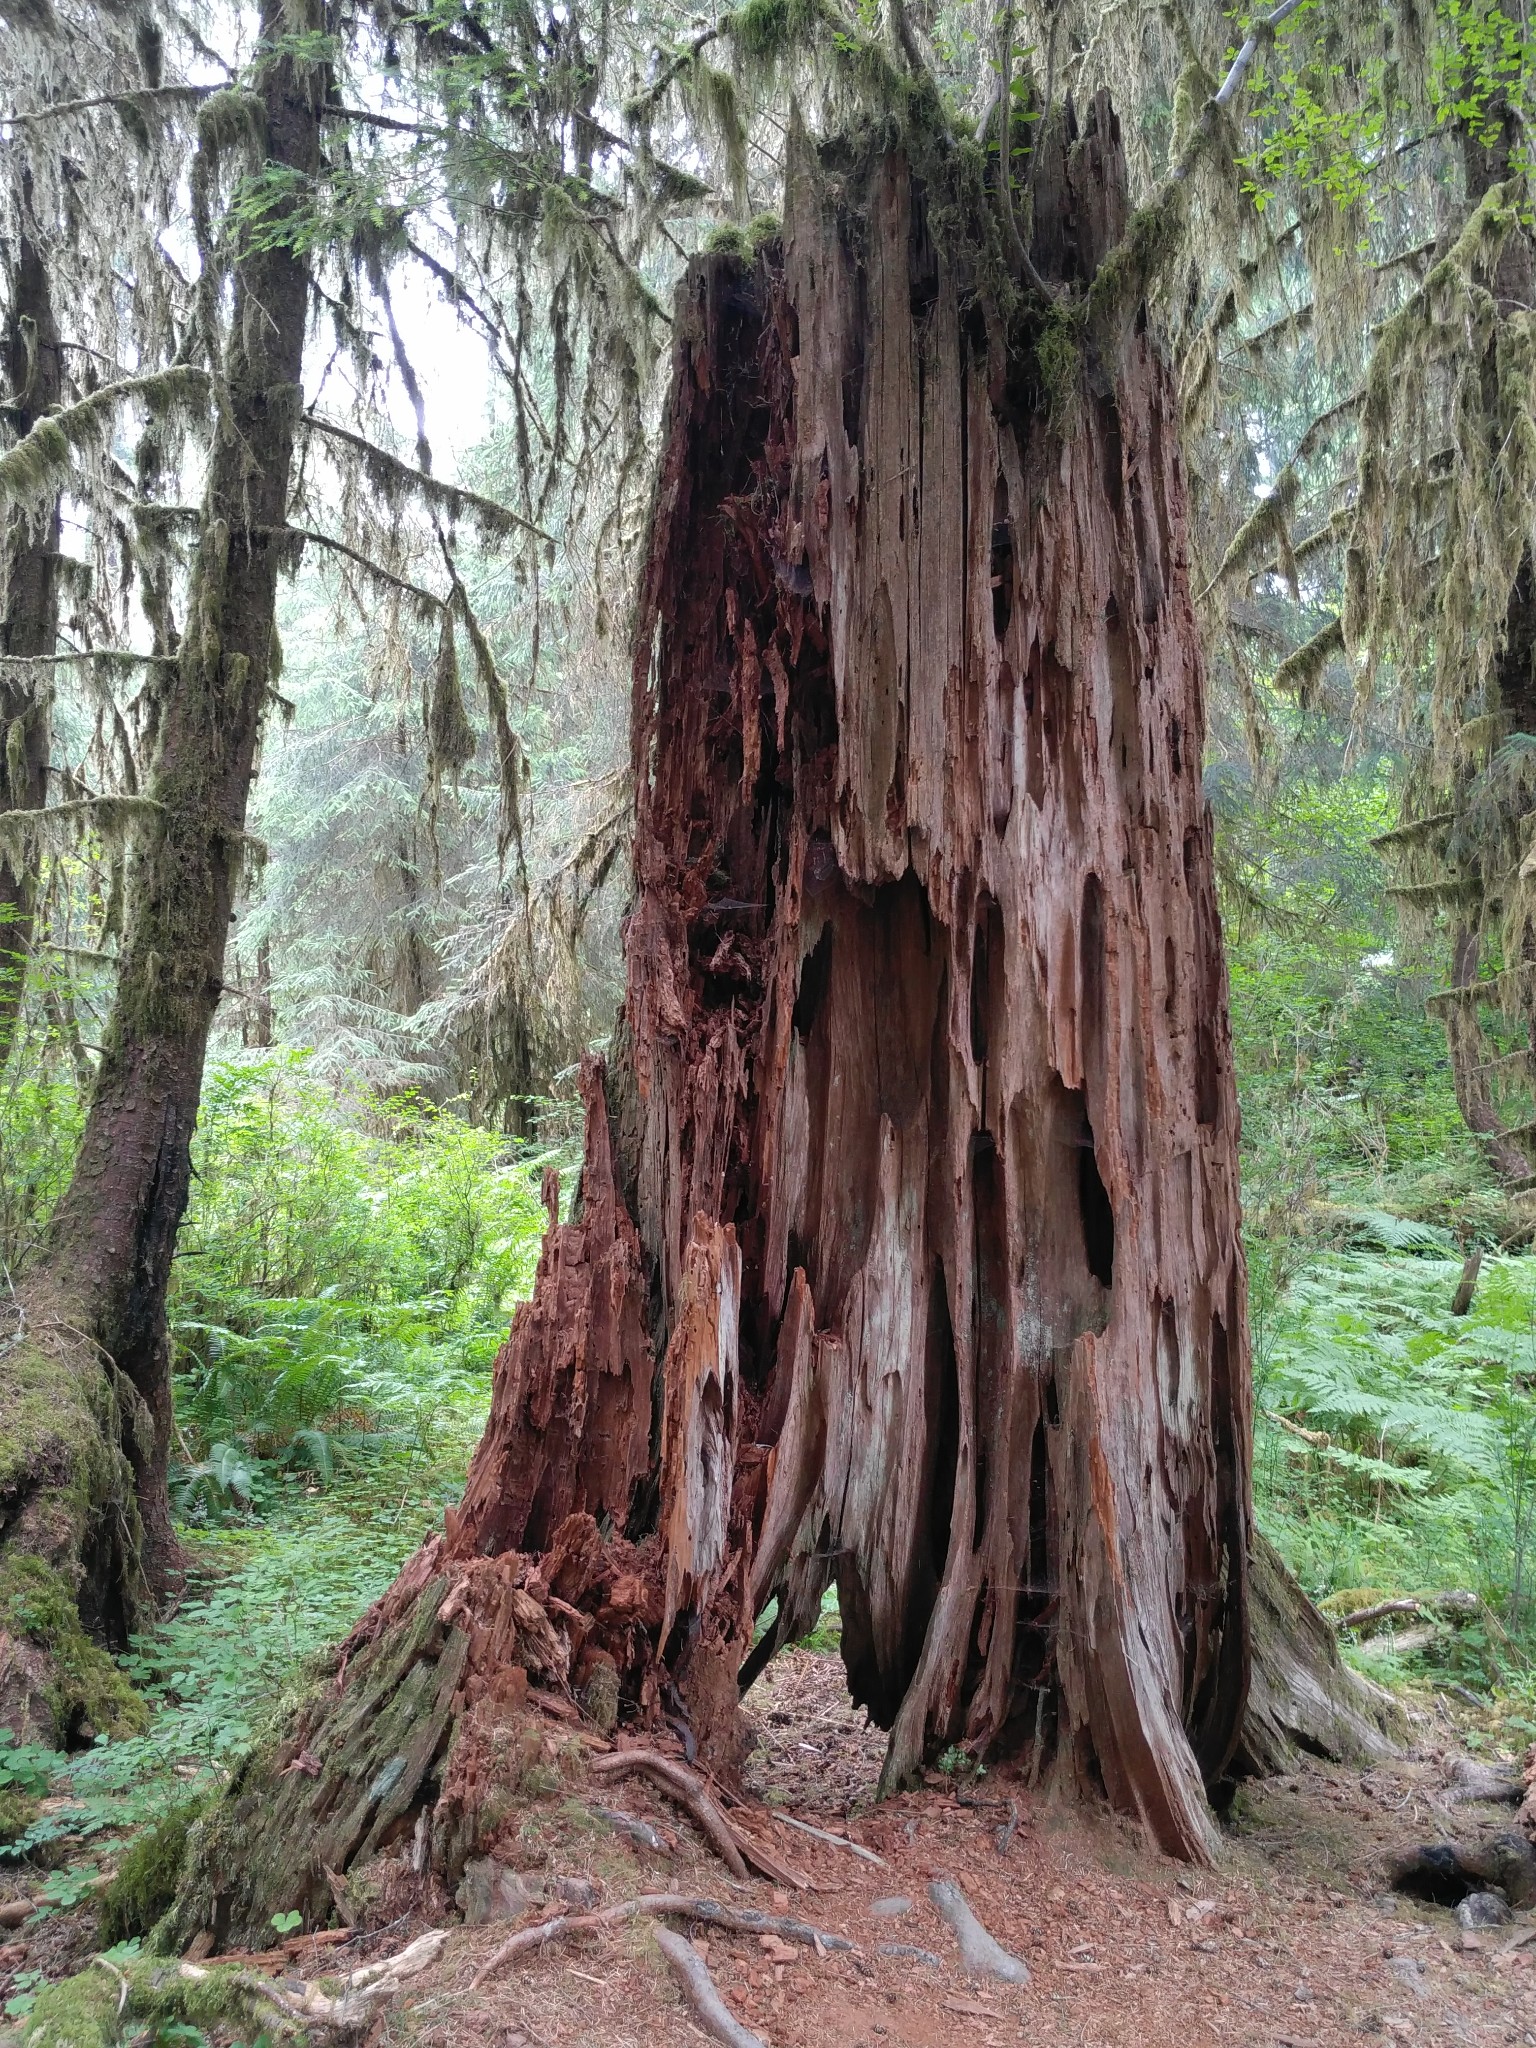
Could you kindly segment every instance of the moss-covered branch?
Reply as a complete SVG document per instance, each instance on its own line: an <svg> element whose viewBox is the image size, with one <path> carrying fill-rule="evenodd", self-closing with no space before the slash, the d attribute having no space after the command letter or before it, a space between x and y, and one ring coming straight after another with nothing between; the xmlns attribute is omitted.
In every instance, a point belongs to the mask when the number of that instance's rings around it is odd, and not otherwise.
<svg viewBox="0 0 1536 2048"><path fill-rule="evenodd" d="M502 504L463 486L448 484L425 473L379 447L364 436L312 412L305 415L306 426L356 455L370 484L388 504L397 504L412 498L440 509L450 520L457 521L468 512L487 537L506 537L523 532L554 546L554 535Z"/></svg>
<svg viewBox="0 0 1536 2048"><path fill-rule="evenodd" d="M178 365L168 369L111 383L73 404L47 415L0 457L0 501L30 512L64 487L79 455L103 447L121 405L139 403L156 419L204 403L210 384L205 370L190 365Z"/></svg>

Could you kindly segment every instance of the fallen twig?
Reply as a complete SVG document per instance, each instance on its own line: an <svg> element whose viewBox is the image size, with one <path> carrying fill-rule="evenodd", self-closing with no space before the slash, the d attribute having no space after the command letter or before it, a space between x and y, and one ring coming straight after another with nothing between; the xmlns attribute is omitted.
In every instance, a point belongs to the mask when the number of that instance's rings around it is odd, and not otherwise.
<svg viewBox="0 0 1536 2048"><path fill-rule="evenodd" d="M726 2048L767 2048L760 2037L735 2019L722 1999L704 1962L686 1939L658 1925L653 1931L654 1939L679 1982L694 2013L709 2034Z"/></svg>
<svg viewBox="0 0 1536 2048"><path fill-rule="evenodd" d="M589 1913L560 1915L512 1934L477 1971L470 1988L476 1990L507 1962L557 1941L605 1929L640 1916L689 1918L737 1932L774 1936L829 1950L853 1951L854 1945L849 1940L790 1917L764 1914L758 1911L676 1892L638 1896Z"/></svg>
<svg viewBox="0 0 1536 2048"><path fill-rule="evenodd" d="M1020 1817L1017 1801L1009 1799L1010 1817L998 1830L995 1839L995 1847L999 1855L1006 1855L1020 1824Z"/></svg>
<svg viewBox="0 0 1536 2048"><path fill-rule="evenodd" d="M745 1881L749 1874L736 1835L700 1780L684 1766L651 1751L627 1750L592 1759L589 1767L596 1775L619 1777L638 1771L650 1776L690 1814L713 1845L733 1875Z"/></svg>
<svg viewBox="0 0 1536 2048"><path fill-rule="evenodd" d="M886 1867L885 1860L871 1850L847 1837L817 1827L782 1812L773 1811L772 1818L783 1825L847 1850L866 1861L882 1868Z"/></svg>

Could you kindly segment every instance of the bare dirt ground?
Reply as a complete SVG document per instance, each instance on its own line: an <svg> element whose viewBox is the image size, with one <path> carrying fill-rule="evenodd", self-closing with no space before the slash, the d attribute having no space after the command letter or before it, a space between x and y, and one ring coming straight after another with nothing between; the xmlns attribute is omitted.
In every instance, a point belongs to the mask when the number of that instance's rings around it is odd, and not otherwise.
<svg viewBox="0 0 1536 2048"><path fill-rule="evenodd" d="M644 1920L510 1961L477 1990L471 1981L512 1929L547 1916L572 1892L606 1905L642 1892L681 1891L802 1919L856 1944L846 1953L695 1926L689 1929L732 2013L776 2048L1196 2048L1214 2042L1305 2048L1378 2040L1417 2044L1536 2043L1536 1915L1526 1909L1497 1931L1465 1935L1450 1911L1391 1895L1383 1877L1388 1854L1415 1842L1482 1839L1511 1827L1509 1807L1451 1805L1446 1774L1462 1746L1447 1714L1421 1713L1412 1754L1366 1773L1313 1764L1242 1792L1229 1818L1220 1866L1194 1873L1149 1852L1132 1829L997 1771L964 1785L937 1776L920 1791L872 1804L884 1739L848 1707L839 1660L799 1651L778 1658L746 1702L758 1745L744 1773L745 1817L806 1884L804 1890L734 1882L685 1817L643 1781L565 1786L530 1803L505 1860L545 1900L512 1917L455 1932L438 1962L373 2027L373 2048L689 2048L709 2038L680 1999ZM1029 1987L968 1980L927 1888L936 1877L957 1880L985 1927L1029 1964ZM417 1912L347 1949L294 1958L305 1975L344 1969L343 1956L392 1952L432 1918ZM663 1840L661 1852L640 1848L590 1813L601 1802L648 1820ZM858 1841L879 1864L766 1817L784 1813ZM875 1913L876 1901L905 1900L908 1911Z"/></svg>

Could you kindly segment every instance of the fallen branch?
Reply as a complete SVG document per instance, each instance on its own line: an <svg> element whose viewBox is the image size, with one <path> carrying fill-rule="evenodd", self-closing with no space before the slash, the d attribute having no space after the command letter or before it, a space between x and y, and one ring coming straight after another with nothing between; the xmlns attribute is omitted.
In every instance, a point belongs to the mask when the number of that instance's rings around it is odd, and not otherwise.
<svg viewBox="0 0 1536 2048"><path fill-rule="evenodd" d="M1397 1597L1373 1604L1336 1618L1335 1626L1340 1629L1356 1629L1374 1621L1400 1615L1409 1615L1432 1612L1472 1615L1479 1611L1482 1604L1478 1595L1466 1589L1450 1589L1431 1595Z"/></svg>
<svg viewBox="0 0 1536 2048"><path fill-rule="evenodd" d="M887 1867L884 1860L871 1850L847 1837L817 1827L784 1813L775 1811L771 1816L778 1823L847 1850L870 1863L883 1868Z"/></svg>
<svg viewBox="0 0 1536 2048"><path fill-rule="evenodd" d="M1339 1629L1355 1629L1373 1621L1396 1615L1411 1615L1420 1612L1420 1603L1415 1598L1401 1598L1382 1601L1339 1617L1336 1624Z"/></svg>
<svg viewBox="0 0 1536 2048"><path fill-rule="evenodd" d="M653 1928L654 1939L679 1982L689 2004L706 2031L726 2048L767 2048L761 2038L735 2019L721 1997L703 1960L687 1940L663 1927Z"/></svg>
<svg viewBox="0 0 1536 2048"><path fill-rule="evenodd" d="M477 1972L469 1987L473 1992L509 1961L558 1941L600 1931L640 1916L688 1918L735 1932L774 1936L818 1949L852 1951L855 1945L848 1939L787 1916L768 1915L751 1908L737 1907L681 1893L640 1895L590 1913L563 1914L512 1934Z"/></svg>
<svg viewBox="0 0 1536 2048"><path fill-rule="evenodd" d="M638 1772L649 1776L690 1814L724 1861L733 1875L745 1881L749 1875L736 1835L700 1780L683 1766L652 1751L628 1750L591 1760L590 1768L596 1775L618 1777Z"/></svg>
<svg viewBox="0 0 1536 2048"><path fill-rule="evenodd" d="M22 1925L36 1913L52 1903L46 1896L39 1895L6 1901L0 1905L0 1929L13 1929ZM99 1874L87 1888L91 1894L102 1892L111 1883L115 1873L109 1870Z"/></svg>

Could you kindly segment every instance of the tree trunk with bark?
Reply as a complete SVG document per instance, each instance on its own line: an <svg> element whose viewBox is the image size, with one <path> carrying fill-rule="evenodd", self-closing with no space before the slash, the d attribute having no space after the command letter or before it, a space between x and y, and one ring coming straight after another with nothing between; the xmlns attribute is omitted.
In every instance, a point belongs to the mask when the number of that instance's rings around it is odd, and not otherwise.
<svg viewBox="0 0 1536 2048"><path fill-rule="evenodd" d="M4 542L6 553L0 635L0 812L40 809L46 801L52 676L46 664L57 646L60 515L57 498L43 518L13 515ZM3 350L7 424L18 440L63 401L63 360L45 253L34 235L23 229L16 239ZM37 883L36 868L17 850L0 850L0 1068L8 1057L19 1014L33 934ZM31 181L23 177L21 195L23 214L32 204Z"/></svg>
<svg viewBox="0 0 1536 2048"><path fill-rule="evenodd" d="M586 1156L573 1220L550 1225L535 1287L497 1361L493 1409L460 1505L351 1639L335 1681L247 1769L203 1837L174 1927L243 1940L281 1906L324 1907L327 1880L419 1824L450 1887L477 1838L495 1776L495 1729L532 1677L636 1716L685 1718L707 1764L730 1771L740 1689L775 1645L803 1634L835 1581L851 1692L890 1733L888 1784L946 1745L1026 1753L1141 1819L1164 1850L1202 1858L1214 1840L1205 1791L1235 1753L1248 1685L1249 1380L1226 987L1201 777L1203 673L1188 591L1175 387L1133 306L1111 349L1047 395L1040 348L999 321L939 200L899 151L853 163L793 144L783 242L694 260L679 296L671 395L636 635L632 733L638 800L625 1010L612 1072L585 1065ZM1126 224L1118 128L1105 100L1036 173L1034 262L1051 279L1088 279Z"/></svg>
<svg viewBox="0 0 1536 2048"><path fill-rule="evenodd" d="M272 672L276 581L292 555L285 533L291 464L300 418L309 279L305 258L273 237L274 245L242 250L234 266L218 430L214 436L185 626L146 791L154 809L129 862L128 926L96 1081L72 1179L53 1219L48 1253L26 1296L32 1338L23 1362L42 1396L61 1372L68 1376L67 1398L55 1388L62 1424L45 1398L21 1405L22 1431L4 1498L6 1544L39 1558L77 1591L83 1618L107 1638L121 1638L173 1568L177 1554L166 1489L172 1417L165 1302L176 1235L189 1193L190 1151L208 1036L222 990L226 942L244 847L247 803ZM311 183L317 170L325 68L295 53L293 9L282 0L263 0L262 40L275 51L257 70L267 160Z"/></svg>

